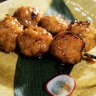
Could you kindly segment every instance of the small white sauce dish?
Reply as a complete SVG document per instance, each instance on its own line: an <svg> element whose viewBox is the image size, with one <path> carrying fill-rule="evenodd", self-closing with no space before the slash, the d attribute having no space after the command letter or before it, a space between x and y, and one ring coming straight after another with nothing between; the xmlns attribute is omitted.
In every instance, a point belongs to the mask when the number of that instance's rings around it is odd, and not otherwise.
<svg viewBox="0 0 96 96"><path fill-rule="evenodd" d="M57 76L49 81L46 86L46 89L48 93L52 96L70 96L73 92L76 86L76 82L75 81L71 76L67 75L61 75Z"/></svg>

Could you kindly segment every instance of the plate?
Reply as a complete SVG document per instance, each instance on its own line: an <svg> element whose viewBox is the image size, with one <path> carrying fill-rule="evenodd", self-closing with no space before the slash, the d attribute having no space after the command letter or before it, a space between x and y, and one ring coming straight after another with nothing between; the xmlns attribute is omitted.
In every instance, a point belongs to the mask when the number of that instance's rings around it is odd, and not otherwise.
<svg viewBox="0 0 96 96"><path fill-rule="evenodd" d="M53 58L50 54L46 55L41 58L29 58L23 55L18 52L13 53L9 54L2 52L0 52L0 94L2 94L2 96L49 96L46 91L45 88L46 83L51 79L56 76L58 75L58 71L57 66L59 63L58 61ZM70 23L72 21L76 18L82 20L79 18L83 16L82 15L79 11L78 13L78 8L80 8L80 5L77 9L73 9L78 6L77 5L81 4L82 13L83 11L82 3L80 3L75 0L38 0L26 0L22 1L14 0L9 0L0 4L0 9L2 14L0 15L0 19L4 18L6 13L7 14L12 15L15 10L19 7L23 5L26 6L36 6L46 15L61 15L67 19L68 19ZM94 68L96 68L95 64L94 65L95 67L87 64L90 64L85 61L82 61L78 66L78 63L75 67L72 65L66 65L63 70L63 74L69 74L73 76L76 79L77 83L77 87L75 93L73 93L73 96L81 96L82 93L82 96L93 96L95 93L96 95L96 87L94 87L94 86L96 83L94 79L92 84L82 86L85 88L82 88L79 83L80 83L84 80L87 80L79 77L90 75L86 74L91 70L91 74L94 78L96 71L92 72L94 71L89 68L91 67ZM85 72L84 74L82 73L81 75L79 72L83 71L82 70ZM95 90L90 92L87 90L91 90L93 89L95 89ZM89 14L89 16L94 22L94 18L91 18ZM90 18L85 17L84 20L86 19L86 20ZM79 13L80 16L76 17ZM85 1L87 2L89 0L85 0L84 3ZM92 86L93 84L93 87L92 88L89 86ZM84 71L85 69L86 67L86 72ZM77 75L77 71L79 75ZM82 0L79 1L83 2ZM83 66L85 66L84 67L80 67ZM86 14L88 15L87 12ZM92 14L94 15L93 12ZM85 77L88 78L90 77ZM90 12L89 10L88 12ZM87 69L88 67L89 69ZM89 82L88 80L87 82ZM90 95L91 93L92 95ZM95 3L95 0L94 1Z"/></svg>

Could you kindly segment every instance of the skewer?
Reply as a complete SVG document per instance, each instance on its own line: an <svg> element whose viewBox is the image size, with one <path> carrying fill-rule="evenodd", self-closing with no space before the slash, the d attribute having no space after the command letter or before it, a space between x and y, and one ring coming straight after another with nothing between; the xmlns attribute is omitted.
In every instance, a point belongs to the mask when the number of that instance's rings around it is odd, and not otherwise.
<svg viewBox="0 0 96 96"><path fill-rule="evenodd" d="M71 71L74 65L75 64L66 64L62 63L57 65L57 69L59 73L57 74L70 74ZM96 56L88 53L84 53L84 57L85 56L89 58L96 59ZM64 70L68 69L67 70L67 71Z"/></svg>
<svg viewBox="0 0 96 96"><path fill-rule="evenodd" d="M86 56L93 59L96 59L96 56L88 53L84 53L84 56Z"/></svg>

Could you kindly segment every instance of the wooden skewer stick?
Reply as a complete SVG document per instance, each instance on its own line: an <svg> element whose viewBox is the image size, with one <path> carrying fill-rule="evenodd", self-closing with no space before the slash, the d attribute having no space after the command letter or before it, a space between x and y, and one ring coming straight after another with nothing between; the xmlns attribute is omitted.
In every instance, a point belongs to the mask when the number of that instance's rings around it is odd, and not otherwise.
<svg viewBox="0 0 96 96"><path fill-rule="evenodd" d="M86 56L90 58L96 59L96 56L88 53L84 53L84 56Z"/></svg>
<svg viewBox="0 0 96 96"><path fill-rule="evenodd" d="M74 65L75 64L66 64L60 63L62 64L58 64L57 67L59 74L59 75L62 74L70 74L71 71ZM88 53L84 53L84 57L85 56L89 58L96 59L96 56ZM67 70L66 71L66 69L67 69Z"/></svg>

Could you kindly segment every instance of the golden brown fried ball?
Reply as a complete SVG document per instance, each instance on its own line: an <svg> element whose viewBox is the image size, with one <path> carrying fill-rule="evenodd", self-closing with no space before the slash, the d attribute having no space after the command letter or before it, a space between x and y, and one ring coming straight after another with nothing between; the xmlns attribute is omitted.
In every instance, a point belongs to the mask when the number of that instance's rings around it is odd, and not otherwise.
<svg viewBox="0 0 96 96"><path fill-rule="evenodd" d="M22 31L23 30L23 26L17 21L17 19L11 16L7 16L4 18L5 19L1 21L0 24L0 29L2 29L8 28L14 30L14 32L18 32L17 33ZM3 30L1 30L1 31L2 31Z"/></svg>
<svg viewBox="0 0 96 96"><path fill-rule="evenodd" d="M54 56L59 60L64 63L73 64L75 64L79 62L81 58L82 54L82 50L84 47L84 43L78 36L73 34L69 32L64 32L66 33L62 32L59 32L61 33L57 33L55 36L53 41L51 45L51 49L50 50L52 55Z"/></svg>
<svg viewBox="0 0 96 96"><path fill-rule="evenodd" d="M55 34L61 31L66 31L68 27L68 25L69 25L67 20L65 19L63 19L58 16L45 16L41 18L40 23L39 25L44 28L48 31L54 34Z"/></svg>
<svg viewBox="0 0 96 96"><path fill-rule="evenodd" d="M49 33L44 29L40 27L35 26L31 26L27 28L26 28L23 33L20 34L20 36L18 36L18 44L22 53L27 56L38 56L43 54L48 51L50 45L53 39L51 34Z"/></svg>
<svg viewBox="0 0 96 96"><path fill-rule="evenodd" d="M40 13L38 8L25 7L23 6L18 9L17 10L14 14L14 18L15 16L19 22L26 27L28 27L32 25L38 25L38 23L40 20L42 16L42 14Z"/></svg>
<svg viewBox="0 0 96 96"><path fill-rule="evenodd" d="M91 22L87 21L76 21L74 22L70 25L70 26L68 30L69 30L80 37L85 43L85 46L84 51L88 51L96 46L96 29L92 24Z"/></svg>
<svg viewBox="0 0 96 96"><path fill-rule="evenodd" d="M16 42L18 34L22 32L23 28L23 26L17 21L18 20L10 16L7 16L7 18L6 16L4 20L0 22L0 49L1 51L10 52L14 51L16 47Z"/></svg>

